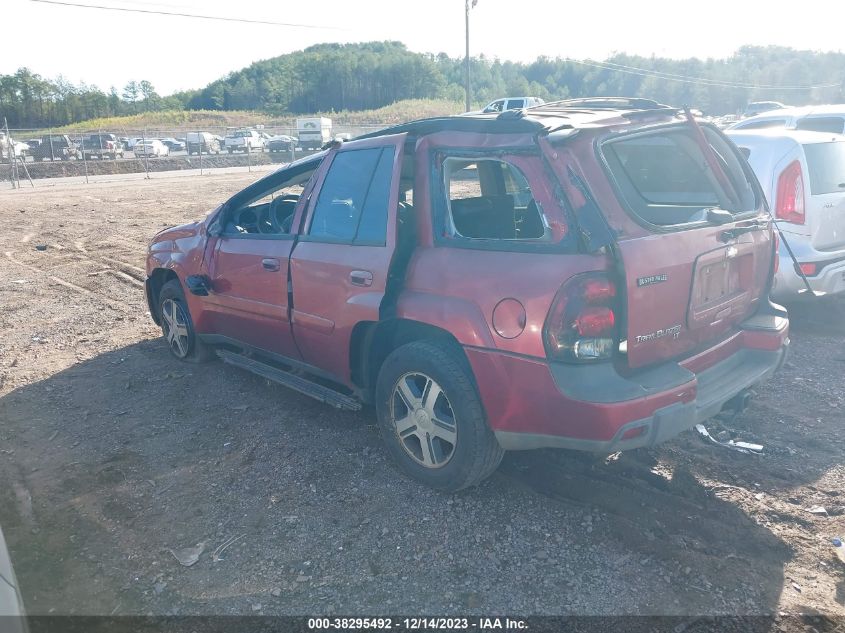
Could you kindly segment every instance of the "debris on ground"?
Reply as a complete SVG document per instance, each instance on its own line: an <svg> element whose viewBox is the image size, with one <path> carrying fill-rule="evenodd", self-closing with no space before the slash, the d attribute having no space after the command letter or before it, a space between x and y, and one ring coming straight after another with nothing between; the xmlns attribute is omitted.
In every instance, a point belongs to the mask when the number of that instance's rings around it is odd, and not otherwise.
<svg viewBox="0 0 845 633"><path fill-rule="evenodd" d="M725 441L714 438L703 424L697 424L695 428L699 435L715 444L741 453L750 454L762 454L764 448L762 445L750 443L742 441L729 440Z"/></svg>
<svg viewBox="0 0 845 633"><path fill-rule="evenodd" d="M206 546L204 542L200 542L194 547L185 548L178 550L168 550L177 560L182 565L186 567L192 566L198 562L201 555L204 551Z"/></svg>

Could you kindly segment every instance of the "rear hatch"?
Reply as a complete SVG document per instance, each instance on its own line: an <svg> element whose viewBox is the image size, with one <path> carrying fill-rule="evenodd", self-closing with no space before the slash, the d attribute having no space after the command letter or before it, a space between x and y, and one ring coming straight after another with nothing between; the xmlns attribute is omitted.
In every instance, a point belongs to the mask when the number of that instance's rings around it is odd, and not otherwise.
<svg viewBox="0 0 845 633"><path fill-rule="evenodd" d="M813 248L820 251L837 251L845 249L845 142L836 139L842 137L831 137L830 142L809 143L803 145L807 168L808 193L807 197L806 222Z"/></svg>
<svg viewBox="0 0 845 633"><path fill-rule="evenodd" d="M600 150L622 207L639 226L617 235L617 246L625 279L627 308L627 356L629 367L635 368L690 354L723 340L764 301L771 272L773 240L771 226L760 189L742 154L714 128L685 122L622 135L603 143Z"/></svg>

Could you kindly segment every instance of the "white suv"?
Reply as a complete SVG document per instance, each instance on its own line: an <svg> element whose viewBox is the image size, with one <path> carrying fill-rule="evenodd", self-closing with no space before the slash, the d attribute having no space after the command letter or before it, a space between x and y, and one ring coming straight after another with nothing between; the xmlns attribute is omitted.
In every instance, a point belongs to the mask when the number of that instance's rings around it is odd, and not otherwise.
<svg viewBox="0 0 845 633"><path fill-rule="evenodd" d="M783 108L741 120L729 126L728 130L745 130L775 128L782 128L836 133L841 134L845 132L845 104L831 104L825 105Z"/></svg>
<svg viewBox="0 0 845 633"><path fill-rule="evenodd" d="M543 99L536 97L508 97L495 100L489 103L481 112L486 113L503 112L507 110L521 109L541 105L545 103Z"/></svg>
<svg viewBox="0 0 845 633"><path fill-rule="evenodd" d="M828 294L845 293L845 137L829 133L778 129L762 129L750 131L727 131L728 135L747 157L766 195L776 221L792 249L806 278L814 292ZM773 296L780 300L795 299L806 287L785 248L781 245L779 268L772 291Z"/></svg>

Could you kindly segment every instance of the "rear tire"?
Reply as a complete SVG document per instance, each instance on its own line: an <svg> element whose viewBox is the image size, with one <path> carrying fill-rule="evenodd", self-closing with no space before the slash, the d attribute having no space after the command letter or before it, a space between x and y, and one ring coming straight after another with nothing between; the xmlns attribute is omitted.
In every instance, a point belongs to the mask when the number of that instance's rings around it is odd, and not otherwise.
<svg viewBox="0 0 845 633"><path fill-rule="evenodd" d="M390 453L401 469L411 477L433 488L450 492L477 485L495 471L505 454L487 424L485 413L474 383L471 370L460 349L454 343L424 340L402 345L389 355L380 369L376 386L376 409L380 431Z"/></svg>
<svg viewBox="0 0 845 633"><path fill-rule="evenodd" d="M158 304L163 336L172 355L182 361L196 363L206 362L213 358L213 351L199 339L195 331L193 321L180 282L176 280L171 280L163 285L159 294L159 300Z"/></svg>

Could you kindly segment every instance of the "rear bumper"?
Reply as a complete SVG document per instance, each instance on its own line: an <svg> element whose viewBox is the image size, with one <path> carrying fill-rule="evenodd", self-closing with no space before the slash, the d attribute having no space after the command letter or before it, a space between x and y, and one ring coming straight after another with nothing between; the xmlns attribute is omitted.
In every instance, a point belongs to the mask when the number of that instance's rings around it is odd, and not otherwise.
<svg viewBox="0 0 845 633"><path fill-rule="evenodd" d="M845 293L845 251L831 252L822 252L793 245L793 249L799 263L815 263L818 269L816 274L807 276L807 280L814 292L824 293L829 295ZM806 294L806 287L803 280L796 271L792 259L782 250L780 254L779 270L775 277L771 293L775 299L785 301L796 298L802 292Z"/></svg>
<svg viewBox="0 0 845 633"><path fill-rule="evenodd" d="M769 316L750 319L745 328L721 343L685 361L666 363L630 377L619 375L611 364L572 366L471 348L466 350L475 374L490 425L502 447L510 451L550 447L602 452L611 452L655 445L671 438L718 413L727 402L747 389L769 378L784 363L789 343L787 318Z"/></svg>

